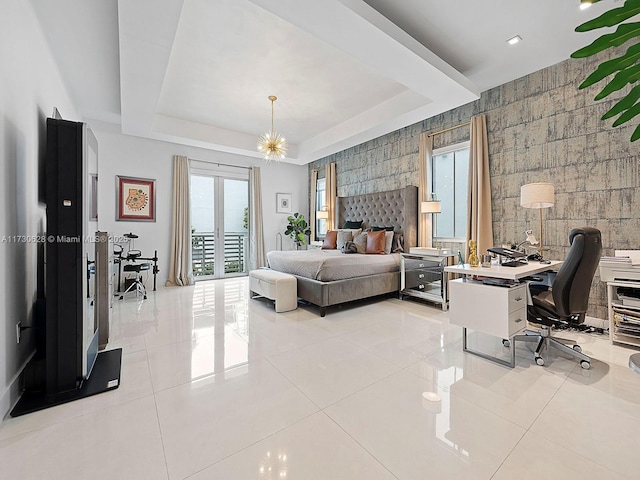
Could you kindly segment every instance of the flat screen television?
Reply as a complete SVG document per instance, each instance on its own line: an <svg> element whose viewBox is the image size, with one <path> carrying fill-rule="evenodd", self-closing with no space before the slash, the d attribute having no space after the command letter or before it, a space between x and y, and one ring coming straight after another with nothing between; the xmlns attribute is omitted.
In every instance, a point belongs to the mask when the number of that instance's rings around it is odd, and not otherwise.
<svg viewBox="0 0 640 480"><path fill-rule="evenodd" d="M25 390L10 415L17 416L107 391L119 387L122 349L99 352L99 322L95 300L96 256L97 208L97 191L98 142L86 123L69 121L59 118L47 118L45 165L45 192L47 220L44 260L45 300L38 302L36 328L40 331L37 351L25 372ZM100 277L108 282L108 272ZM28 387L26 379L32 377Z"/></svg>
<svg viewBox="0 0 640 480"><path fill-rule="evenodd" d="M92 265L95 249L95 235L97 223L92 215L92 202L96 200L92 191L95 187L93 179L97 174L98 145L96 138L86 123L49 118L47 122L46 178L47 232L45 279L46 305L46 371L47 391L58 392L76 389L81 381L89 377L98 353L98 324L93 305Z"/></svg>

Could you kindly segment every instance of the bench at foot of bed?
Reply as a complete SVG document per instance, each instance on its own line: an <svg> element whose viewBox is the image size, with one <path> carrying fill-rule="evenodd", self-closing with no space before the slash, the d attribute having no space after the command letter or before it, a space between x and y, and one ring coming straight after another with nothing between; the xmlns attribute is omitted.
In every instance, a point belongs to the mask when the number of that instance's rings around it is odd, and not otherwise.
<svg viewBox="0 0 640 480"><path fill-rule="evenodd" d="M292 275L268 269L258 269L249 272L249 287L251 294L251 298L257 295L272 299L275 303L275 311L279 313L297 309L297 279Z"/></svg>

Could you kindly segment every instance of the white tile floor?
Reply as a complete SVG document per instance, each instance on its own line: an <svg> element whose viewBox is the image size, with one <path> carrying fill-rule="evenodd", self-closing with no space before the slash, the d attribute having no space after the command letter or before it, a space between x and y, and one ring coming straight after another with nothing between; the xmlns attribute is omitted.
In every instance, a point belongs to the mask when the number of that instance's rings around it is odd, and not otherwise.
<svg viewBox="0 0 640 480"><path fill-rule="evenodd" d="M536 367L525 344L519 344L516 369L510 369L461 352L460 328L449 325L447 313L426 304L390 298L331 310L321 319L315 309L306 307L278 315L266 300L249 300L247 278L203 282L194 287L162 289L140 304L133 299L114 303L110 348L123 347L122 382L118 390L14 419L8 417L0 425L0 479L210 479L233 480L266 479L326 480L379 479L589 479L640 478L637 454L640 449L640 376L626 366L631 350L612 345L603 337L579 335L584 352L593 357L591 371L582 370L574 360L548 354L546 367ZM497 339L472 335L473 346L502 356L504 349ZM443 400L434 404L421 398L424 391L437 392Z"/></svg>

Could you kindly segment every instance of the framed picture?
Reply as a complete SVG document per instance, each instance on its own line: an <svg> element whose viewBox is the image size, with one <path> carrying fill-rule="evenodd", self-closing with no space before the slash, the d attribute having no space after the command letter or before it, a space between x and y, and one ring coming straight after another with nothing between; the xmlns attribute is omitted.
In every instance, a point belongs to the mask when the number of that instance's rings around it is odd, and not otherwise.
<svg viewBox="0 0 640 480"><path fill-rule="evenodd" d="M148 221L155 222L155 180L142 178L116 176L116 221Z"/></svg>
<svg viewBox="0 0 640 480"><path fill-rule="evenodd" d="M277 213L292 213L292 194L288 193L277 193L276 196L277 207L276 210Z"/></svg>

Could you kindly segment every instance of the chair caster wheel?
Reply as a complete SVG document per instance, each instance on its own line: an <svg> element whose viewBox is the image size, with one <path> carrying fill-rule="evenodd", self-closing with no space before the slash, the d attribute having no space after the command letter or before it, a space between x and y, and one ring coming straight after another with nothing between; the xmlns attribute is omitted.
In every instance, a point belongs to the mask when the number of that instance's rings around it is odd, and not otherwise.
<svg viewBox="0 0 640 480"><path fill-rule="evenodd" d="M119 299L122 300L125 298L122 296L120 296Z"/></svg>
<svg viewBox="0 0 640 480"><path fill-rule="evenodd" d="M574 351L577 351L575 352L581 353L582 351L582 347L581 349L580 345L573 345L572 347Z"/></svg>
<svg viewBox="0 0 640 480"><path fill-rule="evenodd" d="M511 341L507 339L503 339L502 341L502 345L505 347L509 348L511 345Z"/></svg>
<svg viewBox="0 0 640 480"><path fill-rule="evenodd" d="M584 360L580 362L580 365L583 369L588 370L590 369L590 362Z"/></svg>
<svg viewBox="0 0 640 480"><path fill-rule="evenodd" d="M538 366L544 366L545 362L543 358L541 357L535 357L535 361Z"/></svg>
<svg viewBox="0 0 640 480"><path fill-rule="evenodd" d="M146 300L147 298L146 294L143 298Z"/></svg>

